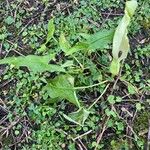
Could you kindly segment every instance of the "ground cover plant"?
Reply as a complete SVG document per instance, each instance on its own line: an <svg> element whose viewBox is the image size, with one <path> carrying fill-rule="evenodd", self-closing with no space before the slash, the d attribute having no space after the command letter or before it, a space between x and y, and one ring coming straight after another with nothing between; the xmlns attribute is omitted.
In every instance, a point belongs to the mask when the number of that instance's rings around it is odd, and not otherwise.
<svg viewBox="0 0 150 150"><path fill-rule="evenodd" d="M5 0L1 0L0 7L0 49L0 135L0 145L2 149L28 149L59 150L63 149L67 150L91 150L108 149L112 150L121 149L149 149L150 137L150 110L149 87L150 83L149 74L149 56L150 30L149 22L150 18L149 1L145 0L137 2L136 0L126 1L108 0L83 0L53 1L45 0L39 1Z"/></svg>

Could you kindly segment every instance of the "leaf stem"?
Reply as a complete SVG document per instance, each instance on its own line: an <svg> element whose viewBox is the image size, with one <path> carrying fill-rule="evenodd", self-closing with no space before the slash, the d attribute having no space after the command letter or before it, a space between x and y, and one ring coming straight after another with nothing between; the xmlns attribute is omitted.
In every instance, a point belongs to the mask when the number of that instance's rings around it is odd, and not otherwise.
<svg viewBox="0 0 150 150"><path fill-rule="evenodd" d="M104 94L108 88L110 84L108 84L105 88L103 92L101 94L91 105L88 109L89 110L99 101Z"/></svg>
<svg viewBox="0 0 150 150"><path fill-rule="evenodd" d="M105 83L108 82L107 79L106 81L100 82L99 83L87 86L77 87L67 88L61 87L57 87L51 84L50 85L50 86L58 89L62 89L63 91L63 89L68 90L75 90L82 89L91 88Z"/></svg>
<svg viewBox="0 0 150 150"><path fill-rule="evenodd" d="M78 87L74 87L75 90L79 89L83 89L90 88L103 84L109 81L107 80L105 80L105 81L97 83L98 84L95 84L87 86Z"/></svg>

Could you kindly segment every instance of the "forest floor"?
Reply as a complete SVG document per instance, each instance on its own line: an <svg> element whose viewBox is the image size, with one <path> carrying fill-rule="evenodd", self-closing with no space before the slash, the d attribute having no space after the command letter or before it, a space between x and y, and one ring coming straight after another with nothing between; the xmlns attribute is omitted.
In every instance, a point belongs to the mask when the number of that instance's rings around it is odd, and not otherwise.
<svg viewBox="0 0 150 150"><path fill-rule="evenodd" d="M24 66L32 65L30 67L36 69L36 73L31 71L26 67L16 67L13 65L0 65L0 149L5 150L101 150L141 150L149 148L150 138L150 8L150 1L146 0L142 0L138 3L138 7L128 29L128 34L130 41L130 52L122 65L119 75L114 77L109 73L109 68L112 58L112 42L94 50L84 51L78 51L70 55L66 55L59 44L59 39L61 34L65 35L66 39L70 44L63 45L63 49L78 42L82 41L81 33L91 35L100 31L115 29L124 14L125 0L0 0L0 59L20 56L35 55L41 56L54 55L54 58L49 62L54 71L48 70L41 72L39 71L47 68L40 67L44 61L35 59L26 60ZM51 34L53 28L56 28L51 38L46 43L47 34ZM54 21L48 30L48 21L53 18ZM23 63L23 59L18 59L19 61L15 64ZM77 45L81 50L83 45ZM71 114L71 118L67 117ZM64 67L65 71L61 68Z"/></svg>

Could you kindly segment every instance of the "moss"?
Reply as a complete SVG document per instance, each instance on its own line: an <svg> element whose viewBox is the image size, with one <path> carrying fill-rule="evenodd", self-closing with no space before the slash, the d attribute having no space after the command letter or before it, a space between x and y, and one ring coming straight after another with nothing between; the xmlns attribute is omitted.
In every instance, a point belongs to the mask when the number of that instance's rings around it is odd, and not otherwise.
<svg viewBox="0 0 150 150"><path fill-rule="evenodd" d="M117 150L128 149L128 145L126 140L121 139L117 141L113 140L111 142L111 146L110 150Z"/></svg>
<svg viewBox="0 0 150 150"><path fill-rule="evenodd" d="M5 137L5 136L0 139L0 140L3 144L3 146L7 146L11 144L12 142L13 144L13 138L10 134L8 137Z"/></svg>
<svg viewBox="0 0 150 150"><path fill-rule="evenodd" d="M138 114L137 115L134 122L134 127L133 127L135 132L139 134L138 135L143 137L144 139L148 137L146 137L147 135L147 133L149 125L148 121L150 117L150 112L148 110L144 110L146 111L141 112Z"/></svg>

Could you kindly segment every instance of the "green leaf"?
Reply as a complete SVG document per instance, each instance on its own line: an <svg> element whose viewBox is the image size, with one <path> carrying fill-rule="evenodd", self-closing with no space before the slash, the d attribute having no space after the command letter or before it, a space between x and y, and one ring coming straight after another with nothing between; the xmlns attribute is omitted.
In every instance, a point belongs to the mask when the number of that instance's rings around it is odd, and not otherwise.
<svg viewBox="0 0 150 150"><path fill-rule="evenodd" d="M109 95L108 100L109 103L111 104L115 104L115 97L113 95Z"/></svg>
<svg viewBox="0 0 150 150"><path fill-rule="evenodd" d="M15 22L14 18L12 16L8 16L5 20L5 24L6 22L9 26L10 25Z"/></svg>
<svg viewBox="0 0 150 150"><path fill-rule="evenodd" d="M63 65L62 63L62 67L65 67L63 68L73 66L73 61L71 60L67 60Z"/></svg>
<svg viewBox="0 0 150 150"><path fill-rule="evenodd" d="M89 39L91 35L86 33L79 33L79 35L83 37L85 39Z"/></svg>
<svg viewBox="0 0 150 150"><path fill-rule="evenodd" d="M41 47L36 50L40 53L41 53L45 51L46 51L47 48L46 45L51 39L52 38L55 31L54 19L51 19L48 23L48 32L46 42L40 46Z"/></svg>
<svg viewBox="0 0 150 150"><path fill-rule="evenodd" d="M0 40L4 40L7 36L6 34L0 34Z"/></svg>
<svg viewBox="0 0 150 150"><path fill-rule="evenodd" d="M124 130L124 124L121 122L116 122L117 128L117 130L122 131Z"/></svg>
<svg viewBox="0 0 150 150"><path fill-rule="evenodd" d="M90 112L82 107L79 109L79 110L68 115L68 116L64 114L63 115L65 118L66 119L71 122L72 122L81 126L83 126L90 113Z"/></svg>
<svg viewBox="0 0 150 150"><path fill-rule="evenodd" d="M136 103L136 108L139 112L142 108L141 103Z"/></svg>
<svg viewBox="0 0 150 150"><path fill-rule="evenodd" d="M51 19L48 24L48 31L46 43L47 44L53 36L53 35L55 31L54 19Z"/></svg>
<svg viewBox="0 0 150 150"><path fill-rule="evenodd" d="M99 49L101 50L105 48L106 48L107 45L112 42L114 33L114 30L109 30L103 29L103 30L98 32L94 34L89 36L90 37L85 39L88 41L86 41L89 45L88 49L93 50Z"/></svg>
<svg viewBox="0 0 150 150"><path fill-rule="evenodd" d="M63 33L60 35L59 41L60 49L61 47L62 51L66 53L66 55L71 47L69 43L66 39Z"/></svg>
<svg viewBox="0 0 150 150"><path fill-rule="evenodd" d="M122 100L122 98L118 96L116 98L116 102L121 102Z"/></svg>
<svg viewBox="0 0 150 150"><path fill-rule="evenodd" d="M39 72L40 73L47 71L52 72L58 71L59 72L65 72L64 68L58 65L50 64L49 63L50 60L54 59L54 55L37 56L35 55L30 55L23 57L24 56L15 57L11 57L5 58L1 60L0 59L0 64L8 64L13 65L18 68L18 67L23 66L27 67L29 70L34 72L35 73Z"/></svg>
<svg viewBox="0 0 150 150"><path fill-rule="evenodd" d="M114 31L114 30L104 30L100 31L94 34L90 34L92 35L81 33L80 35L84 38L86 39L82 42L80 42L76 43L72 48L70 45L66 40L63 34L61 34L59 41L60 46L62 50L67 54L65 55L71 55L76 52L81 51L93 50L100 49L104 49L108 44L112 42Z"/></svg>
<svg viewBox="0 0 150 150"><path fill-rule="evenodd" d="M62 99L68 100L70 102L74 104L78 107L80 107L80 104L77 98L76 93L74 87L74 78L72 76L68 75L60 75L55 78L51 80L49 80L47 85L42 89L47 92L49 96L53 99L57 98Z"/></svg>
<svg viewBox="0 0 150 150"><path fill-rule="evenodd" d="M76 52L81 51L88 50L89 49L89 45L86 43L80 42L78 43L67 51L66 54L67 55L71 55Z"/></svg>
<svg viewBox="0 0 150 150"><path fill-rule="evenodd" d="M109 119L107 123L108 128L109 127L113 127L114 123L113 119Z"/></svg>
<svg viewBox="0 0 150 150"><path fill-rule="evenodd" d="M19 130L15 130L15 134L16 136L19 135L20 131L19 133Z"/></svg>
<svg viewBox="0 0 150 150"><path fill-rule="evenodd" d="M128 81L127 85L128 83L128 91L131 95L132 94L138 93L138 89L130 83Z"/></svg>
<svg viewBox="0 0 150 150"><path fill-rule="evenodd" d="M111 110L108 108L104 110L106 111L105 112L107 116L113 116L115 119L117 116L115 112L116 111Z"/></svg>
<svg viewBox="0 0 150 150"><path fill-rule="evenodd" d="M130 22L131 18L133 15L137 7L137 1L135 0L130 0L132 1L127 1L126 3L125 10L125 14L119 24L117 28L116 29L113 39L113 48L112 50L113 60L110 67L110 71L113 75L117 75L119 73L118 68L119 67L120 69L120 65L118 65L118 62L120 63L120 61L126 58L129 50L130 48L129 44L129 40L127 34L128 33L127 28ZM121 51L121 56L119 56L119 55ZM116 61L117 63L115 63Z"/></svg>
<svg viewBox="0 0 150 150"><path fill-rule="evenodd" d="M117 75L119 73L120 67L120 63L118 59L113 59L113 61L111 63L110 67L110 71L113 75Z"/></svg>
<svg viewBox="0 0 150 150"><path fill-rule="evenodd" d="M36 50L40 53L45 51L47 47L45 46L47 45L43 44L40 46L41 47Z"/></svg>

